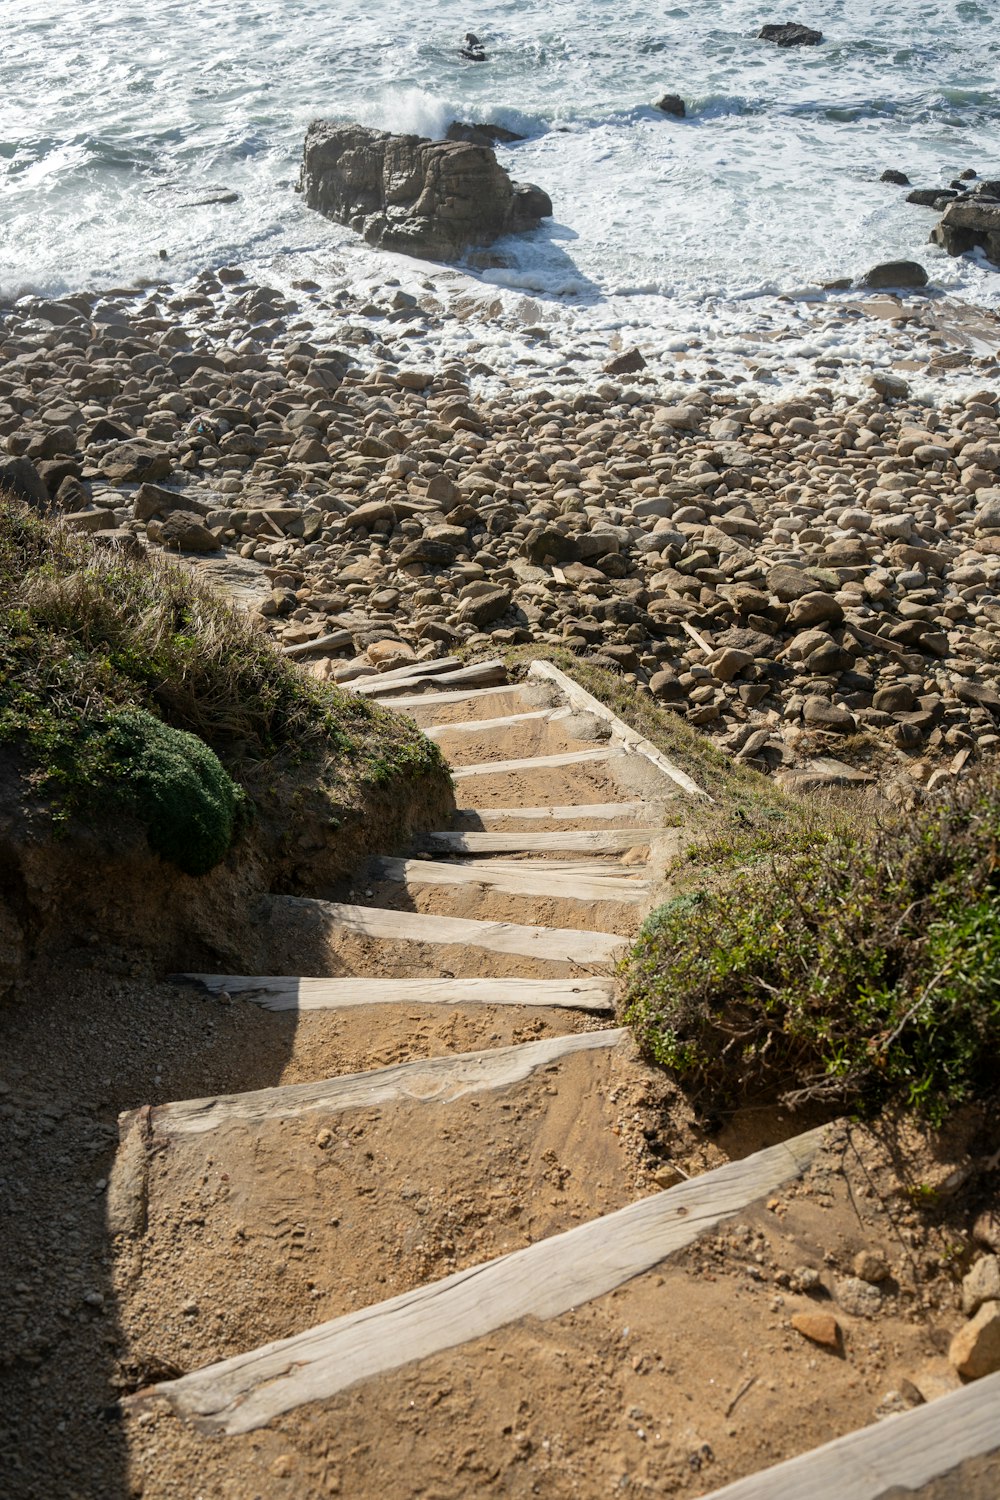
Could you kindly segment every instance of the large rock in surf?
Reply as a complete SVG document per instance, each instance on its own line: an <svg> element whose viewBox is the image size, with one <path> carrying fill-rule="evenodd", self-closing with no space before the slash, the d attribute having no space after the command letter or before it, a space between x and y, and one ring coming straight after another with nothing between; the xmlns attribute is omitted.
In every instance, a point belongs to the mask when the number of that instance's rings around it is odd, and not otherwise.
<svg viewBox="0 0 1000 1500"><path fill-rule="evenodd" d="M949 203L942 217L931 233L931 239L953 256L961 255L976 247L982 248L993 263L1000 266L1000 202L992 201L984 195L978 200L970 198Z"/></svg>
<svg viewBox="0 0 1000 1500"><path fill-rule="evenodd" d="M860 283L862 287L869 289L921 288L927 285L929 280L926 268L914 261L905 260L878 264L868 271Z"/></svg>
<svg viewBox="0 0 1000 1500"><path fill-rule="evenodd" d="M817 45L823 41L823 35L820 31L795 23L785 23L781 24L765 24L758 34L758 38L771 42L779 47L787 47L807 45Z"/></svg>
<svg viewBox="0 0 1000 1500"><path fill-rule="evenodd" d="M453 260L472 247L488 245L506 233L530 231L553 212L551 202L541 188L512 182L489 147L462 142L435 141L412 135L395 135L363 127L318 120L311 124L306 136L300 186L308 206L360 233L370 245L433 260Z"/></svg>

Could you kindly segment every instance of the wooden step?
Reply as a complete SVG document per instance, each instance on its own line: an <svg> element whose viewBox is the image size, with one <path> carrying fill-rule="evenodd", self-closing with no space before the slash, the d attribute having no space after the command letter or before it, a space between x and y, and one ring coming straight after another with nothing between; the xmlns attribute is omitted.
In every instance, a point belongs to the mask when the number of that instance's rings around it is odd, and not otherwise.
<svg viewBox="0 0 1000 1500"><path fill-rule="evenodd" d="M495 922L320 901L296 897L275 897L273 901L289 908L319 912L336 929L352 936L444 946L451 945L470 946L492 952L582 964L614 962L629 940L623 936L585 930L551 928L502 922Z"/></svg>
<svg viewBox="0 0 1000 1500"><path fill-rule="evenodd" d="M486 719L426 726L423 732L430 738L436 740L452 734L460 735L469 733L500 732L512 727L550 719L552 715L552 710L544 709Z"/></svg>
<svg viewBox="0 0 1000 1500"><path fill-rule="evenodd" d="M610 746L591 749L504 761L491 762L452 768L451 773L453 780L457 781L483 775L499 775L570 766L610 760L620 756L624 753L619 747Z"/></svg>
<svg viewBox="0 0 1000 1500"><path fill-rule="evenodd" d="M345 685L345 690L369 697L392 695L402 681L409 686L424 681L435 686L467 686L495 685L506 681L506 669L500 660L488 662L441 672L430 670L437 667L437 663L414 664L412 668L399 669L395 672L386 672L373 679L361 678Z"/></svg>
<svg viewBox="0 0 1000 1500"><path fill-rule="evenodd" d="M233 1434L251 1431L304 1403L325 1399L361 1381L481 1337L522 1318L552 1319L612 1290L651 1269L713 1227L802 1173L820 1146L823 1133L820 1128L632 1204L622 1210L441 1280L138 1393L126 1402L133 1409L151 1395L164 1398L179 1416L194 1420L203 1431Z"/></svg>
<svg viewBox="0 0 1000 1500"><path fill-rule="evenodd" d="M615 1005L615 982L605 978L519 979L472 978L448 979L307 978L291 976L257 976L191 973L172 976L175 981L197 983L216 994L223 992L239 996L270 1011L345 1009L378 1005L498 1005L573 1009L599 1014L613 1013Z"/></svg>
<svg viewBox="0 0 1000 1500"><path fill-rule="evenodd" d="M837 1439L813 1451L712 1492L704 1500L904 1500L904 1496L914 1500L938 1479L944 1480L967 1461L1000 1455L1000 1372L981 1379L960 1390ZM963 1500L970 1492L957 1474L954 1488L933 1489L935 1499ZM996 1495L998 1491L984 1489L975 1493Z"/></svg>
<svg viewBox="0 0 1000 1500"><path fill-rule="evenodd" d="M409 888L424 886L458 886L479 885L514 895L558 898L563 900L640 902L650 894L649 880L611 872L608 866L595 862L581 862L577 867L553 861L465 861L443 862L415 859L375 858L368 864L372 879L401 884Z"/></svg>
<svg viewBox="0 0 1000 1500"><path fill-rule="evenodd" d="M640 802L609 802L607 803L558 805L495 809L461 808L456 810L455 819L479 822L487 827L510 820L545 821L588 821L637 820L650 814L651 804Z"/></svg>
<svg viewBox="0 0 1000 1500"><path fill-rule="evenodd" d="M528 675L529 680L550 682L556 686L567 702L577 709L593 714L609 725L615 742L632 752L645 758L688 795L712 801L700 786L647 739L629 726L609 709L559 669L549 662L539 660L532 663Z"/></svg>
<svg viewBox="0 0 1000 1500"><path fill-rule="evenodd" d="M511 681L503 685L477 688L436 690L383 699L383 706L403 712L416 708L447 706L470 701L487 707L490 702L519 692L519 685Z"/></svg>
<svg viewBox="0 0 1000 1500"><path fill-rule="evenodd" d="M430 851L477 854L512 852L582 851L607 854L620 853L676 833L680 843L680 831L638 827L619 830L569 830L562 832L471 832L449 831L431 832L420 839L420 846Z"/></svg>
<svg viewBox="0 0 1000 1500"><path fill-rule="evenodd" d="M451 1102L468 1094L507 1087L526 1081L538 1069L551 1066L564 1057L581 1052L615 1047L629 1035L627 1028L567 1034L529 1043L433 1058L320 1081L170 1103L151 1109L149 1117L154 1136L165 1137L203 1133L231 1122L255 1124L274 1117L288 1119L319 1110L325 1114L380 1106L400 1099L434 1103ZM121 1133L127 1133L127 1116Z"/></svg>
<svg viewBox="0 0 1000 1500"><path fill-rule="evenodd" d="M416 678L427 679L441 676L462 668L462 661L456 657L445 657L424 661L412 661L380 673L373 665L368 674L344 683L345 690L358 691L377 682L382 685L407 686Z"/></svg>

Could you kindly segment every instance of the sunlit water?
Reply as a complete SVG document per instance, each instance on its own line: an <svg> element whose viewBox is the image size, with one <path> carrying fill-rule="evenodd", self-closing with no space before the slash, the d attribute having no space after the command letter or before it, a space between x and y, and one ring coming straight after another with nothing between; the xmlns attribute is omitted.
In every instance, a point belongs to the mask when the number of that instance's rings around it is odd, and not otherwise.
<svg viewBox="0 0 1000 1500"><path fill-rule="evenodd" d="M919 258L948 291L985 305L1000 305L1000 274L974 259L952 260L926 245L934 214L905 203L905 192L877 181L885 166L901 168L918 186L945 183L964 167L999 176L1000 38L993 8L976 0L810 0L794 17L825 32L821 48L780 50L754 38L763 20L788 18L749 0L699 0L658 7L629 0L550 0L543 5L414 0L406 7L349 0L146 0L142 7L108 0L17 0L4 6L4 45L0 60L0 291L93 289L163 274L162 249L173 279L234 260L251 269L355 279L378 270L379 259L344 230L305 210L294 191L305 127L317 115L436 135L454 118L505 123L528 137L498 154L515 177L541 184L554 200L554 219L535 234L504 243L508 266L483 277L530 293L591 327L629 324L651 330L731 328L740 308L827 278L855 275L881 259ZM668 120L651 106L664 91L680 92L688 102L689 120ZM459 39L470 28L484 41L489 60L480 66L459 58ZM232 204L198 204L220 187L240 195Z"/></svg>

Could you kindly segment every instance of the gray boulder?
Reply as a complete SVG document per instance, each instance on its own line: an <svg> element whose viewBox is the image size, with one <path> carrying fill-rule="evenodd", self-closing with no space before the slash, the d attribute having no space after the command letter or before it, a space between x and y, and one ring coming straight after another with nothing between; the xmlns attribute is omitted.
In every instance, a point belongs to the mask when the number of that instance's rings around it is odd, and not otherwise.
<svg viewBox="0 0 1000 1500"><path fill-rule="evenodd" d="M360 233L370 245L441 262L461 257L471 247L488 245L504 234L534 230L552 211L551 201L540 188L512 181L488 146L459 141L435 141L412 135L393 135L355 125L340 125L320 120L310 126L306 137L300 185L308 206Z"/></svg>

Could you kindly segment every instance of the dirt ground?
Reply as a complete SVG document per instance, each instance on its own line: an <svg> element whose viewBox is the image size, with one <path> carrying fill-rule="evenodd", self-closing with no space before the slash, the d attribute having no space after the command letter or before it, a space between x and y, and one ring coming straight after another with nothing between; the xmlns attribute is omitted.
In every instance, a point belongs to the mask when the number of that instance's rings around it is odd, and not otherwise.
<svg viewBox="0 0 1000 1500"><path fill-rule="evenodd" d="M957 1289L990 1183L981 1166L997 1143L995 1124L970 1111L941 1136L886 1120L875 1130L837 1121L809 1172L615 1292L543 1324L525 1321L295 1411L246 1437L218 1438L182 1424L157 1397L120 1405L129 1394L548 1237L819 1123L762 1107L726 1121L699 1121L673 1083L641 1061L630 1042L563 1058L514 1085L460 1096L273 1117L166 1140L152 1133L143 1218L112 1242L106 1208L120 1110L328 1078L440 1055L521 1043L612 1024L584 1013L505 1006L380 1005L348 1011L268 1013L250 1002L134 971L126 956L81 950L77 961L42 975L0 1017L0 1188L9 1206L0 1243L0 1489L16 1500L282 1500L520 1496L703 1495L721 1484L954 1388L945 1350L961 1319ZM322 905L274 903L264 930L270 974L534 977L613 972L613 965L498 955L470 946L363 939L337 932ZM459 782L459 803L486 808L634 800L650 796L650 768L621 759ZM629 934L642 909L461 888L439 906L360 875L341 900ZM823 1348L791 1326L799 1312L832 1314L837 1346ZM857 1278L858 1253L885 1262L877 1284ZM460 757L515 754L495 737L490 745L465 744ZM986 1500L989 1472L971 1466L963 1479ZM938 1487L933 1500L959 1500L959 1492Z"/></svg>

